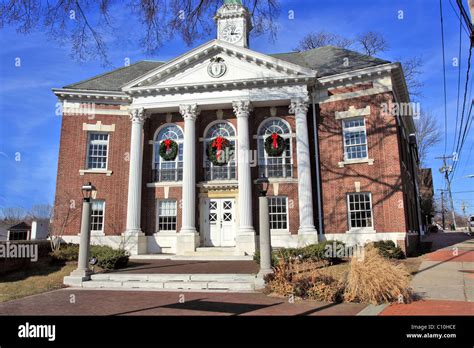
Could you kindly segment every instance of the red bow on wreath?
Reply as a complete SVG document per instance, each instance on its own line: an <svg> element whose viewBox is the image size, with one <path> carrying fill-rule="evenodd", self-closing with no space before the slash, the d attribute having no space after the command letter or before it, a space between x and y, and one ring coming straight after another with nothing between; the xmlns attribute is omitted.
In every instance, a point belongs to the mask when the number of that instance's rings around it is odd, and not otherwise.
<svg viewBox="0 0 474 348"><path fill-rule="evenodd" d="M212 146L213 147L217 148L216 158L219 159L221 152L224 140L224 138L220 137L218 137L213 141Z"/></svg>
<svg viewBox="0 0 474 348"><path fill-rule="evenodd" d="M170 149L171 145L171 143L172 143L170 139L168 139L164 140L164 141L166 148L167 153Z"/></svg>
<svg viewBox="0 0 474 348"><path fill-rule="evenodd" d="M278 145L277 141L279 136L278 134L274 133L271 135L272 139L272 145L274 149L277 149Z"/></svg>

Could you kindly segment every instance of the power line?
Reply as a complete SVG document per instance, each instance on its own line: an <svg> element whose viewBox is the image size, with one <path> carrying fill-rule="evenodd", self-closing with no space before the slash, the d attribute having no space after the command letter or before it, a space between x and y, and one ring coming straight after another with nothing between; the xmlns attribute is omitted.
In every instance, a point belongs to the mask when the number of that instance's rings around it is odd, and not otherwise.
<svg viewBox="0 0 474 348"><path fill-rule="evenodd" d="M445 126L445 140L444 155L446 155L447 145L447 102L446 81L446 76L445 55L444 30L443 10L442 5L442 0L439 1L440 7L440 13L441 35L442 54L443 70L443 76L444 96L444 100Z"/></svg>
<svg viewBox="0 0 474 348"><path fill-rule="evenodd" d="M458 74L457 93L457 97L456 118L455 129L456 131L458 127L459 111L460 94L461 76L461 68L462 56L461 58L462 52L462 21L460 16L459 18L459 25L460 23L459 32L459 41L458 62ZM454 149L456 144L457 134L455 131L455 137L454 137L452 153L454 153ZM451 0L450 0L450 4L452 5Z"/></svg>
<svg viewBox="0 0 474 348"><path fill-rule="evenodd" d="M457 17L461 22L462 27L468 36L469 38L470 36L470 32L469 34L468 30L463 23L461 19L461 16L459 16L451 0L449 0L449 2L453 11L456 15Z"/></svg>

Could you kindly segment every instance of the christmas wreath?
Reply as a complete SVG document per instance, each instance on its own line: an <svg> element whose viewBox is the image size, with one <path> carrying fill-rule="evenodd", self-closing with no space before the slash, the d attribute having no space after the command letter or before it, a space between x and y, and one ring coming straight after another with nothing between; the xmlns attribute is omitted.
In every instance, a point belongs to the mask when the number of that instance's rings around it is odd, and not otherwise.
<svg viewBox="0 0 474 348"><path fill-rule="evenodd" d="M178 153L178 144L174 141L170 139L166 139L160 143L159 153L161 158L162 158L166 161L171 161L175 159Z"/></svg>
<svg viewBox="0 0 474 348"><path fill-rule="evenodd" d="M227 164L229 160L226 156L228 153L227 149L231 150L232 146L230 142L224 137L219 136L209 142L207 152L209 160L214 164L212 165L221 166Z"/></svg>
<svg viewBox="0 0 474 348"><path fill-rule="evenodd" d="M275 133L273 133L265 139L264 145L266 152L269 156L276 157L282 155L285 149L285 142L283 138L279 135Z"/></svg>

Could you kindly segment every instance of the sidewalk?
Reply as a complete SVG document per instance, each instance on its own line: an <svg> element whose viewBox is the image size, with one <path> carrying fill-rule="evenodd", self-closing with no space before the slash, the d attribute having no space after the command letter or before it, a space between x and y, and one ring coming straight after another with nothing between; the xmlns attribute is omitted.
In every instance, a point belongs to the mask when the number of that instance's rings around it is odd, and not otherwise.
<svg viewBox="0 0 474 348"><path fill-rule="evenodd" d="M449 232L430 235L428 239L433 241L433 247L435 251L426 255L411 283L414 291L422 300L407 304L398 304L389 306L382 311L381 315L474 315L474 238L462 233Z"/></svg>

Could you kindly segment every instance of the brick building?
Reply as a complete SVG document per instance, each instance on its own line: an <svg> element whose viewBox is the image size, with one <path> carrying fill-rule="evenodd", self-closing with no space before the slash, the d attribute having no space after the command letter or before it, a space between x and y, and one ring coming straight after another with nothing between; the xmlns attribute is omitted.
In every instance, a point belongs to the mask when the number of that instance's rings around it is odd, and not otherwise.
<svg viewBox="0 0 474 348"><path fill-rule="evenodd" d="M414 245L420 230L416 172L417 161L413 119L398 107L408 105L409 99L401 64L361 55L352 51L329 46L308 51L267 55L248 49L248 34L252 28L248 11L236 1L221 6L216 15L218 37L168 62L142 61L53 91L63 104L63 112L55 210L55 228L68 241L77 242L81 223L74 204L81 199L80 186L90 180L99 190L92 207L92 242L125 247L135 254L150 253L194 254L206 247L212 247L233 255L253 255L258 241L258 191L255 181L260 176L268 177L271 234L273 247L289 247L336 239L352 244L378 240L392 240L404 248Z"/></svg>

